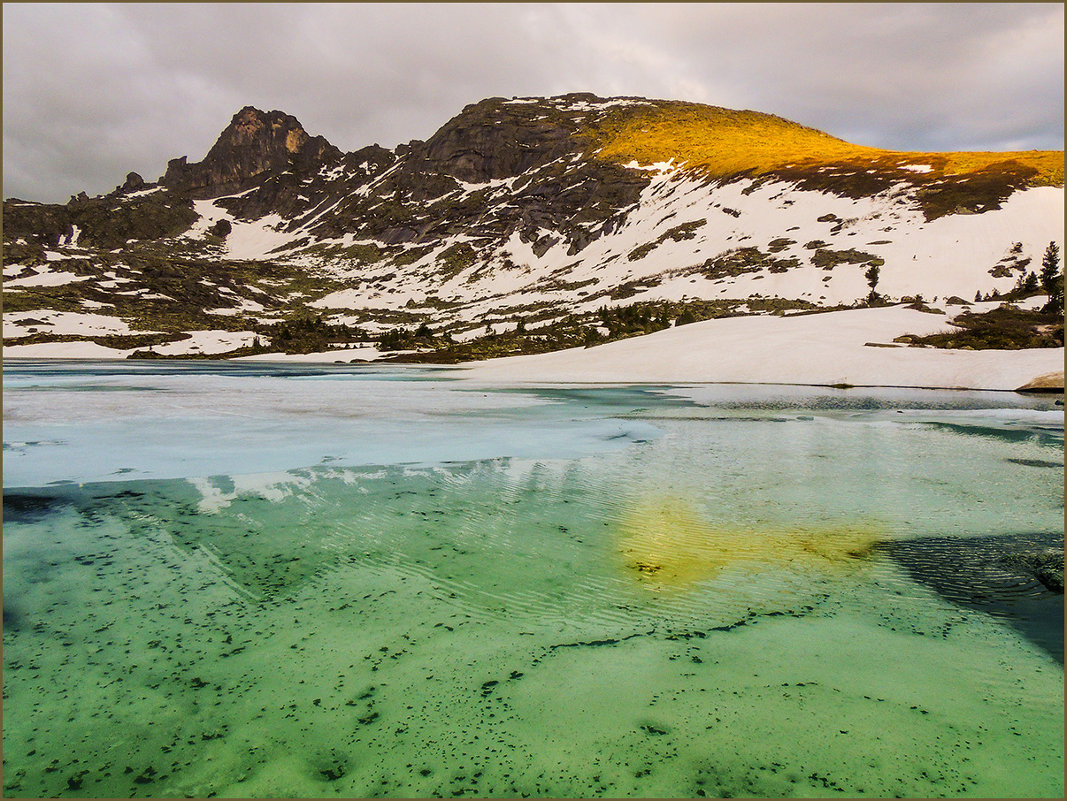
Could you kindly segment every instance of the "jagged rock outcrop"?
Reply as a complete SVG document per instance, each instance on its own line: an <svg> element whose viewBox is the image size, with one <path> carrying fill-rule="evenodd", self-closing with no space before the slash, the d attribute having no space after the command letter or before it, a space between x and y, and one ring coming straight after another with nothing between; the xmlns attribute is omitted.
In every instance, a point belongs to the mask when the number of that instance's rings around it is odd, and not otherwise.
<svg viewBox="0 0 1067 801"><path fill-rule="evenodd" d="M36 203L13 198L3 202L3 223L4 239L10 241L23 240L45 246L54 245L62 239L69 238L72 232L70 209L65 205Z"/></svg>
<svg viewBox="0 0 1067 801"><path fill-rule="evenodd" d="M146 185L144 179L137 172L131 172L127 174L125 182L120 186L116 188L116 192L121 193L130 193L143 190Z"/></svg>
<svg viewBox="0 0 1067 801"><path fill-rule="evenodd" d="M136 242L153 241L182 234L196 221L197 216L189 200L162 192L127 200L111 195L92 198L76 197L65 205L9 201L4 203L3 218L5 238L9 240L21 239L44 246L68 245L75 239L81 247L115 248Z"/></svg>
<svg viewBox="0 0 1067 801"><path fill-rule="evenodd" d="M321 136L310 137L296 118L279 111L264 112L249 106L238 112L202 161L189 165L186 157L170 160L165 174L159 181L167 188L195 198L206 198L243 190L253 181L267 173L283 172L290 169L300 173L315 171L324 164L338 162L342 153Z"/></svg>
<svg viewBox="0 0 1067 801"><path fill-rule="evenodd" d="M599 101L593 94L575 94L553 99L553 103L492 98L468 106L425 142L416 140L396 148L395 153L358 151L345 159L347 177L338 207L314 229L319 236L337 236L354 228L362 236L372 237L386 244L426 243L462 233L497 239L518 231L525 241L535 241L541 229L558 230L576 253L595 237L591 228L603 224L634 203L648 182L647 177L614 163L585 158L589 144L581 133L589 113L583 105ZM267 182L229 209L246 217L253 207L276 206L286 175ZM511 202L488 207L489 184L521 178L511 183ZM373 196L354 192L359 186L376 181ZM472 195L463 186L476 184ZM294 225L303 225L304 219L294 219Z"/></svg>
<svg viewBox="0 0 1067 801"><path fill-rule="evenodd" d="M576 138L578 127L572 116L562 114L546 115L541 104L512 103L496 96L465 107L461 113L449 121L424 143L413 150L418 167L452 176L462 181L478 183L517 176L532 168L580 152L583 144ZM593 95L567 95L567 99L584 99Z"/></svg>
<svg viewBox="0 0 1067 801"><path fill-rule="evenodd" d="M112 194L117 202L108 208L126 223L106 222L97 202L81 192L61 210L12 213L13 230L54 241L71 235L70 225L81 226L85 242L123 245L122 233L133 239L177 235L196 218L173 210L193 200L213 199L236 219L253 220L277 213L288 231L305 231L318 240L354 235L388 245L429 245L444 238L464 235L498 242L516 233L541 256L555 243L565 244L568 255L577 255L601 235L619 229L649 183L649 173L624 166L621 159L596 157L605 142L604 131L621 132L635 119L645 120L669 142L681 124L683 140L706 150L720 124L727 138L741 130L762 148L768 136L804 136L839 149L852 147L822 133L770 115L640 98L600 98L584 92L549 98L489 98L467 106L425 141L415 140L390 150L375 145L345 154L321 136L310 136L293 115L246 106L238 111L202 160L191 165L186 157L171 160L159 184L148 184L134 172ZM1011 162L948 180L945 157L933 155L930 166L913 168L895 154L878 151L857 160L853 154L826 167L804 159L764 173L759 181L792 181L799 188L859 199L910 182L929 219L955 209L991 209L1026 182L1035 169ZM730 175L708 179L728 183L753 171L730 168ZM168 198L145 192L158 186ZM158 226L146 218L160 214ZM661 142L652 151L665 152Z"/></svg>

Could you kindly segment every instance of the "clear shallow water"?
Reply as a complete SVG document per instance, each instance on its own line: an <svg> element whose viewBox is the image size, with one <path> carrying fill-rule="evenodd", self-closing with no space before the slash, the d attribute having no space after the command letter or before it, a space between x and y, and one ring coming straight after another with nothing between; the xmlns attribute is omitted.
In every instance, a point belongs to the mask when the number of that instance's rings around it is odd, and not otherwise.
<svg viewBox="0 0 1067 801"><path fill-rule="evenodd" d="M1050 401L1005 394L722 386L505 389L473 386L446 371L214 365L26 364L4 370L4 782L6 795L437 796L462 795L1059 796L1063 790L1062 599L1034 580L986 575L981 547L944 552L944 539L996 548L1023 535L1063 547L1063 415ZM953 597L916 564L981 593Z"/></svg>

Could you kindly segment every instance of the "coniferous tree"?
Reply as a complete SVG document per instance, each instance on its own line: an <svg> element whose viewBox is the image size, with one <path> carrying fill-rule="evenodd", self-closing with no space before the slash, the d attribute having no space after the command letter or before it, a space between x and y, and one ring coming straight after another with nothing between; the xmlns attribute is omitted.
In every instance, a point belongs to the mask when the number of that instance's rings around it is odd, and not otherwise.
<svg viewBox="0 0 1067 801"><path fill-rule="evenodd" d="M875 303L879 298L876 288L880 277L880 268L876 265L871 265L864 274L870 288L870 291L867 300L869 305Z"/></svg>
<svg viewBox="0 0 1067 801"><path fill-rule="evenodd" d="M1060 261L1059 248L1055 242L1050 242L1043 255L1040 279L1041 287L1050 298L1042 311L1048 312L1063 312L1063 275L1060 270Z"/></svg>

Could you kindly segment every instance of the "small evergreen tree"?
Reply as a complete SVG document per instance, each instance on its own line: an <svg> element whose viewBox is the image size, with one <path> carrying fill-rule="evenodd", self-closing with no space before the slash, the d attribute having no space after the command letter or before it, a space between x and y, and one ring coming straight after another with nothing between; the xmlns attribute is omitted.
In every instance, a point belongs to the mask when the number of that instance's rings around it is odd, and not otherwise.
<svg viewBox="0 0 1067 801"><path fill-rule="evenodd" d="M1054 242L1050 242L1044 253L1042 260L1041 276L1042 286L1047 290L1051 285L1055 277L1059 272L1059 266L1060 258L1058 245Z"/></svg>
<svg viewBox="0 0 1067 801"><path fill-rule="evenodd" d="M870 291L867 300L869 305L875 303L879 298L876 288L880 277L880 270L878 265L871 265L864 274L870 288Z"/></svg>
<svg viewBox="0 0 1067 801"><path fill-rule="evenodd" d="M411 335L403 326L398 328L383 332L378 338L378 348L383 351L390 350L400 350L410 343Z"/></svg>
<svg viewBox="0 0 1067 801"><path fill-rule="evenodd" d="M1032 272L1027 272L1022 275L1018 279L1013 293L1023 297L1031 295L1038 291L1038 278L1036 274Z"/></svg>
<svg viewBox="0 0 1067 801"><path fill-rule="evenodd" d="M1063 311L1063 275L1060 270L1060 259L1059 248L1055 242L1050 242L1043 255L1040 278L1041 289L1050 297L1043 311Z"/></svg>

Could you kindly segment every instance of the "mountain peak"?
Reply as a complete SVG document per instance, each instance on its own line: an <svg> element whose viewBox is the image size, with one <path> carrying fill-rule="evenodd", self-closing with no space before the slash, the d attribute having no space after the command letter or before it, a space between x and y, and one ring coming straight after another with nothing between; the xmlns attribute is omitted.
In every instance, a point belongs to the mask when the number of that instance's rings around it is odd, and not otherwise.
<svg viewBox="0 0 1067 801"><path fill-rule="evenodd" d="M249 105L239 110L200 163L188 164L187 157L171 160L161 182L169 189L179 190L193 197L210 197L243 190L266 174L273 174L293 168L300 170L317 169L322 163L339 159L342 153L321 136L311 137L295 117L278 110L264 111Z"/></svg>
<svg viewBox="0 0 1067 801"><path fill-rule="evenodd" d="M266 139L276 150L278 145L282 145L287 153L296 153L305 142L310 138L298 120L293 116L277 110L265 112L250 106L246 106L234 115L229 126L224 130L213 149L254 143Z"/></svg>

